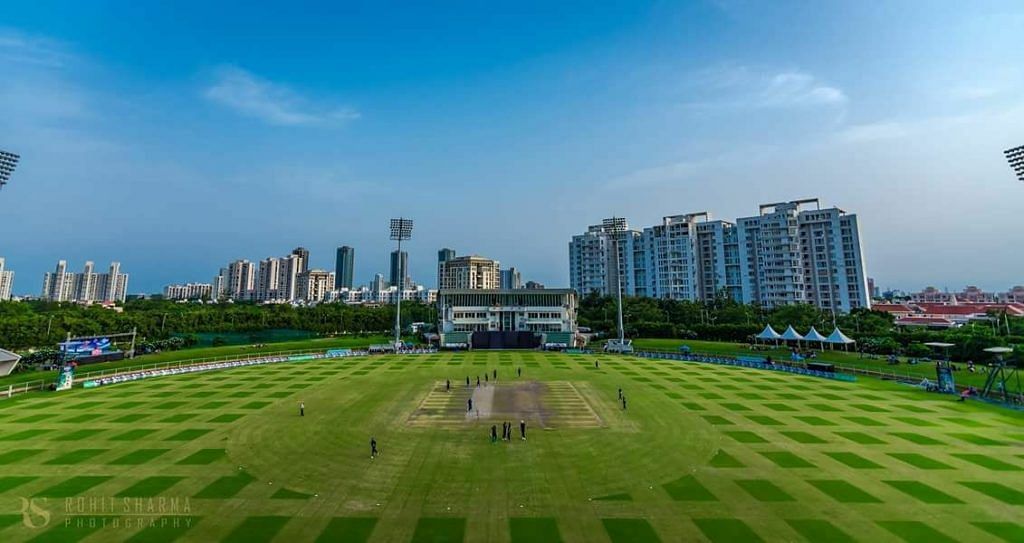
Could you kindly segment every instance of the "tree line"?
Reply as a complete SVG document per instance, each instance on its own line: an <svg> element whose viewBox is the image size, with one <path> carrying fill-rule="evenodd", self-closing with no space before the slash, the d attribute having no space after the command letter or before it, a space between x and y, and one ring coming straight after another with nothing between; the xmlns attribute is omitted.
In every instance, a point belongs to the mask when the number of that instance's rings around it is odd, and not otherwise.
<svg viewBox="0 0 1024 543"><path fill-rule="evenodd" d="M722 293L711 301L703 302L667 300L641 297L623 297L624 325L627 337L694 339L724 341L749 342L769 324L781 334L789 324L803 335L813 326L826 337L836 325L848 336L857 341L856 349L873 354L900 354L915 357L936 356L935 352L924 344L928 342L942 342L954 344L949 353L954 359L983 361L991 357L982 349L998 346L1017 346L1015 355L1019 361L1024 350L1024 319L992 314L992 322L980 322L946 330L931 330L915 327L899 327L894 324L894 317L887 313L857 308L848 314L838 314L807 304L790 305L769 309L753 304L739 303ZM579 325L609 334L616 334L617 304L615 298L593 294L582 298L579 313Z"/></svg>
<svg viewBox="0 0 1024 543"><path fill-rule="evenodd" d="M324 304L308 307L295 307L287 304L259 305L250 303L216 304L180 303L158 300L133 300L124 304L122 312L99 307L39 301L19 302L0 302L0 347L17 350L53 348L68 336L87 336L130 332L136 328L139 342L152 342L195 333L241 333L272 329L291 329L308 331L318 335L389 333L393 330L395 315L394 305L372 306L337 304ZM410 322L435 323L436 317L434 306L413 302L402 303L402 321L407 327Z"/></svg>

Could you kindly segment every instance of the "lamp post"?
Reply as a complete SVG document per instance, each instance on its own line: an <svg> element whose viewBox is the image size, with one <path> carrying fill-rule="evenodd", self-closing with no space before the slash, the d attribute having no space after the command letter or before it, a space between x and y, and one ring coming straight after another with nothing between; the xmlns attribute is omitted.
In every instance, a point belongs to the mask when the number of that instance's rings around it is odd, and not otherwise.
<svg viewBox="0 0 1024 543"><path fill-rule="evenodd" d="M394 344L396 352L399 350L401 343L401 317L400 312L401 304L401 300L404 288L404 280L407 270L403 269L401 248L403 240L410 240L413 226L413 222L411 219L399 218L394 218L390 220L390 240L397 240L397 258L399 270L398 286L396 295L396 306L395 337Z"/></svg>
<svg viewBox="0 0 1024 543"><path fill-rule="evenodd" d="M619 335L617 344L614 349L617 352L627 352L624 334L620 261L620 253L619 248L622 234L625 230L626 226L626 222L624 218L612 217L602 221L603 228L606 232L610 232L613 242L614 252L615 284L617 300L617 322Z"/></svg>

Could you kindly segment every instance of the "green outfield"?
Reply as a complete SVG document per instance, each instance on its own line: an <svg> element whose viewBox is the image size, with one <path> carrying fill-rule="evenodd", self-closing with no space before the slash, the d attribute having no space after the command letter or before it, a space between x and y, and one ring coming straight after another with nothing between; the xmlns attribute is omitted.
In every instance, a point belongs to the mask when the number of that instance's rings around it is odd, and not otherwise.
<svg viewBox="0 0 1024 543"><path fill-rule="evenodd" d="M0 402L0 541L333 541L666 542L819 541L923 542L1024 540L1024 414L920 391L905 386L866 378L850 383L733 367L606 356L494 351L413 356L383 356L299 362L171 377L86 390L29 394ZM491 444L490 426L514 422L514 440ZM370 436L377 439L381 456L370 459ZM527 441L519 439L519 419L527 420ZM620 386L629 400L625 411L616 397ZM476 377L499 374L476 388Z"/></svg>

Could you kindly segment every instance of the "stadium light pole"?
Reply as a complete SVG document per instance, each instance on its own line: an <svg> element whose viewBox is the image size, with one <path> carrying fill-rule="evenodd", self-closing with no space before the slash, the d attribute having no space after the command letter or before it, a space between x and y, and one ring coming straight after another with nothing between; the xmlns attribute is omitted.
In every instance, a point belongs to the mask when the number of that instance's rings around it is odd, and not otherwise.
<svg viewBox="0 0 1024 543"><path fill-rule="evenodd" d="M624 218L613 217L603 220L603 226L606 231L610 231L612 235L614 250L615 279L618 311L617 316L619 336L619 344L621 348L625 343L623 317L621 277L620 264L620 237L626 226Z"/></svg>
<svg viewBox="0 0 1024 543"><path fill-rule="evenodd" d="M19 161L19 155L2 150L0 150L0 189L8 183Z"/></svg>
<svg viewBox="0 0 1024 543"><path fill-rule="evenodd" d="M399 218L393 218L390 222L390 240L397 240L397 245L398 283L398 288L396 294L395 344L396 353L401 343L401 318L400 311L406 271L402 265L402 255L401 251L402 241L411 239L411 235L413 227L413 222L411 219Z"/></svg>

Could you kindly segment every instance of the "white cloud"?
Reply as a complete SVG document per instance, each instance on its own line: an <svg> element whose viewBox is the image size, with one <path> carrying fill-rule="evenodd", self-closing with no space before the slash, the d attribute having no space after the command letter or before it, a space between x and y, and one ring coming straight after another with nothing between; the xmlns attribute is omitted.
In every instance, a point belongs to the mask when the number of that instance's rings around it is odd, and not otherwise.
<svg viewBox="0 0 1024 543"><path fill-rule="evenodd" d="M26 35L13 31L0 29L0 64L6 63L51 68L58 68L63 66L70 57L61 45L50 39Z"/></svg>
<svg viewBox="0 0 1024 543"><path fill-rule="evenodd" d="M695 92L708 94L712 98L689 105L701 107L760 108L784 108L826 106L843 106L848 102L848 98L842 89L826 82L814 75L800 70L773 71L753 68L746 66L726 65L706 69L695 73L689 78Z"/></svg>
<svg viewBox="0 0 1024 543"><path fill-rule="evenodd" d="M286 86L268 81L238 67L228 66L217 70L214 83L205 90L204 94L207 99L236 111L241 114L261 120L269 124L281 126L325 126L342 124L360 118L358 111L346 106L326 106L314 103Z"/></svg>

